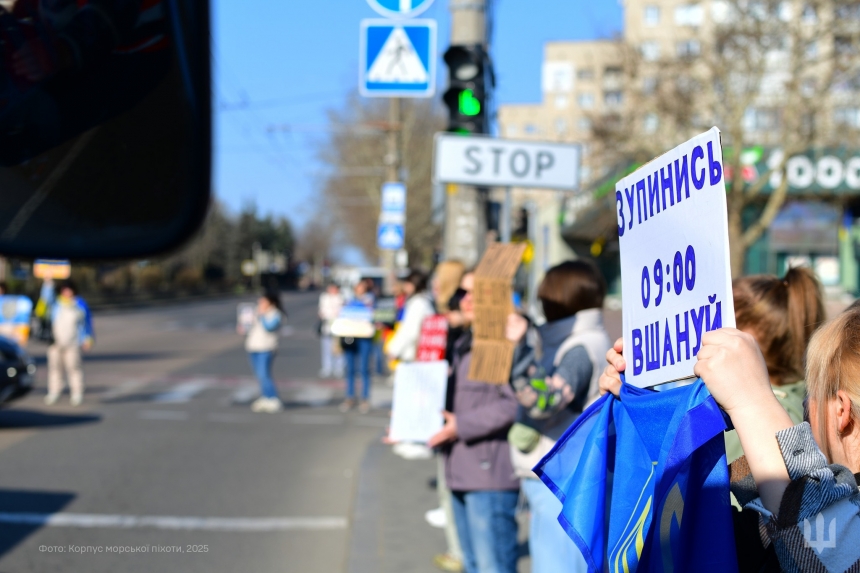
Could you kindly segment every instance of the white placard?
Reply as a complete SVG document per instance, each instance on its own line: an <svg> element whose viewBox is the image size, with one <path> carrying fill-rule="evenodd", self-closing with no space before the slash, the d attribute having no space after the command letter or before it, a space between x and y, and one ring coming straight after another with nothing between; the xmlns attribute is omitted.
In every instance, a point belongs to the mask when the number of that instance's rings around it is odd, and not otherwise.
<svg viewBox="0 0 860 573"><path fill-rule="evenodd" d="M703 333L722 326L735 327L731 279L725 182L719 129L714 127L647 164L616 184L616 199L622 280L624 355L627 364L626 382L639 387L646 387L693 376L693 369Z"/></svg>
<svg viewBox="0 0 860 573"><path fill-rule="evenodd" d="M579 145L500 139L490 137L437 134L435 142L434 181L439 182L494 186L506 186L574 190L578 189L581 151Z"/></svg>
<svg viewBox="0 0 860 573"><path fill-rule="evenodd" d="M244 335L248 333L254 322L256 314L256 304L252 303L239 303L237 306L237 332Z"/></svg>
<svg viewBox="0 0 860 573"><path fill-rule="evenodd" d="M425 443L443 427L444 421L442 414L445 404L448 374L448 362L444 361L400 363L396 368L392 406L392 413L389 438L397 442L414 442Z"/></svg>

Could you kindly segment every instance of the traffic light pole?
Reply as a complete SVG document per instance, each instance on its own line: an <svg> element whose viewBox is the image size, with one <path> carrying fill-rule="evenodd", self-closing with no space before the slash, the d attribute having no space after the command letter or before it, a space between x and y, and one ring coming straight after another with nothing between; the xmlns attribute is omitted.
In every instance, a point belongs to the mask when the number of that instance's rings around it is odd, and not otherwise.
<svg viewBox="0 0 860 573"><path fill-rule="evenodd" d="M472 186L452 185L447 189L446 198L444 241L444 251L446 259L459 259L468 267L476 265L484 249L487 231L486 210L487 195ZM487 40L486 29L486 0L451 0L450 6L451 16L451 46L481 45L486 49Z"/></svg>

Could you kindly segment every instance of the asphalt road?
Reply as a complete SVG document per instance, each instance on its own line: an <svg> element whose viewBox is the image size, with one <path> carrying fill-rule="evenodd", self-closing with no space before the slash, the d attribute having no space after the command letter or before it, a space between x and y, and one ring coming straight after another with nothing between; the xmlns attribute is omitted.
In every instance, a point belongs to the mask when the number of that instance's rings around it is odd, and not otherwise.
<svg viewBox="0 0 860 573"><path fill-rule="evenodd" d="M287 410L275 415L251 413L247 405L257 393L240 337L234 333L237 299L96 315L97 345L84 361L88 389L83 407L70 408L67 393L54 408L42 405L45 386L44 347L34 343L29 350L42 360L34 394L0 411L0 572L86 571L90 573L152 571L214 572L267 571L335 572L349 569L351 526L362 461L371 444L376 444L387 421L385 387L374 392L373 401L381 407L365 416L339 413L335 406L342 395L342 382L316 379L320 353L314 329L316 294L288 294L283 297L290 315L273 372Z"/></svg>

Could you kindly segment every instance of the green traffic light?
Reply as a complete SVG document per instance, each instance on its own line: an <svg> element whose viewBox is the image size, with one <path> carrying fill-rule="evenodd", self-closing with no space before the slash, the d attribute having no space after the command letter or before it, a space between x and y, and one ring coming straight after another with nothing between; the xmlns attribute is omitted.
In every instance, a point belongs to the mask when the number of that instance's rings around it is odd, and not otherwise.
<svg viewBox="0 0 860 573"><path fill-rule="evenodd" d="M458 100L459 102L459 111L462 115L469 116L476 116L480 114L481 110L481 101L475 97L473 90L467 89L460 92Z"/></svg>

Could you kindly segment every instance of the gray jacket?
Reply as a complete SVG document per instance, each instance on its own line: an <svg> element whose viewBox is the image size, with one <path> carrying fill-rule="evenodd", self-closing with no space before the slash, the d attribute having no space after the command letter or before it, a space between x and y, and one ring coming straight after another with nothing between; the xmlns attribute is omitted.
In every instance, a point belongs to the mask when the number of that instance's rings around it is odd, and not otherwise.
<svg viewBox="0 0 860 573"><path fill-rule="evenodd" d="M458 438L447 451L445 458L446 484L453 491L519 490L519 479L515 476L511 461L507 433L516 418L518 403L510 384L497 385L467 379L471 358L471 351L455 363L457 380L454 397L454 412L457 422Z"/></svg>

